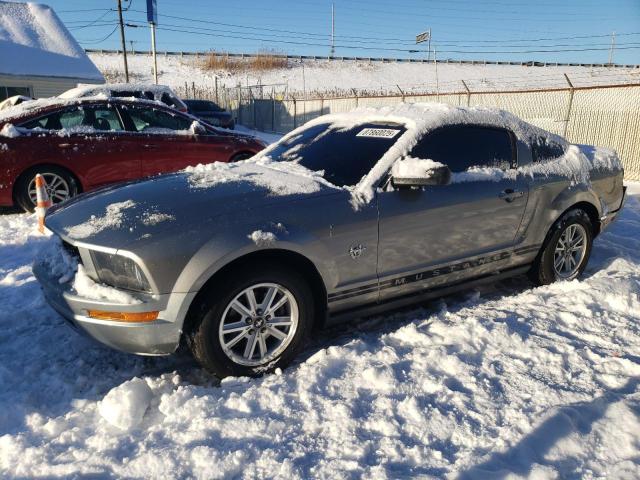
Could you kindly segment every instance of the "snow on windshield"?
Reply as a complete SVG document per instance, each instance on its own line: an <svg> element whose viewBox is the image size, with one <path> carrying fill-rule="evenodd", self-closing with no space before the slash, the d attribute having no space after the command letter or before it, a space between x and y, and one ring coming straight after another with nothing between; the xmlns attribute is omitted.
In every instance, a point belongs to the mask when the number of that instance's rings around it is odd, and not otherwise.
<svg viewBox="0 0 640 480"><path fill-rule="evenodd" d="M324 187L337 188L322 178L322 172L313 172L295 163L278 163L265 158L258 160L252 159L231 164L219 162L193 167L187 167L184 171L189 174L188 180L193 188L209 188L231 182L247 182L255 186L267 189L272 195L278 196L319 192Z"/></svg>

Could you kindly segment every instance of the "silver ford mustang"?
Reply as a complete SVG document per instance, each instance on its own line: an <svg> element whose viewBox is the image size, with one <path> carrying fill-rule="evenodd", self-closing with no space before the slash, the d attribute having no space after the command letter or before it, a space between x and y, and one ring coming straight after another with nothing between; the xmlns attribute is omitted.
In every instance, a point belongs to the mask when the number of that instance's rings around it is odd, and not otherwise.
<svg viewBox="0 0 640 480"><path fill-rule="evenodd" d="M623 171L615 151L574 144L498 110L457 108L438 104L417 104L318 117L249 160L235 164L213 164L93 192L55 207L46 217L46 226L56 235L59 259L47 257L34 263L34 271L50 304L79 330L116 349L143 355L171 354L183 341L203 366L218 376L260 374L288 364L317 326L433 298L479 282L492 282L510 275L527 274L536 285L577 278L586 267L594 238L616 217L624 202ZM61 273L60 264L72 265L71 273Z"/></svg>

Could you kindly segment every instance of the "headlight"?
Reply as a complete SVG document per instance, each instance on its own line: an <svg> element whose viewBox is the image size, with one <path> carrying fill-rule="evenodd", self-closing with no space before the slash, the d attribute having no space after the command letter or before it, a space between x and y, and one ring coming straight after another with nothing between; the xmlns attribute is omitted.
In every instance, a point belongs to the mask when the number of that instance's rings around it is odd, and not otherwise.
<svg viewBox="0 0 640 480"><path fill-rule="evenodd" d="M148 280L140 267L132 259L119 255L115 255L97 251L91 250L91 255L97 276L102 283L118 288L137 291L151 292L151 288Z"/></svg>

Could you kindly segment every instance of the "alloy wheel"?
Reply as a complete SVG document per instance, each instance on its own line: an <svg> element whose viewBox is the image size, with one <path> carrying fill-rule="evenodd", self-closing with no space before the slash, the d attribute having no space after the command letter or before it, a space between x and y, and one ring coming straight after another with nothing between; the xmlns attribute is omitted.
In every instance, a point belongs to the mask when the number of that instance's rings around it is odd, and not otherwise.
<svg viewBox="0 0 640 480"><path fill-rule="evenodd" d="M46 183L46 190L49 197L54 204L67 200L71 195L71 190L67 181L59 175L54 173L43 173L42 175ZM33 178L28 185L28 195L34 206L37 204L37 196L35 182L35 178Z"/></svg>
<svg viewBox="0 0 640 480"><path fill-rule="evenodd" d="M291 292L281 285L274 283L259 283L251 286L243 290L231 300L225 309L219 327L219 339L223 352L235 363L246 366L256 366L263 365L277 358L289 345L296 334L299 318L299 309L295 298Z"/></svg>
<svg viewBox="0 0 640 480"><path fill-rule="evenodd" d="M587 248L587 234L585 228L579 224L575 223L568 226L562 233L557 241L554 253L554 270L557 276L562 279L567 279L572 277L578 272L586 254Z"/></svg>

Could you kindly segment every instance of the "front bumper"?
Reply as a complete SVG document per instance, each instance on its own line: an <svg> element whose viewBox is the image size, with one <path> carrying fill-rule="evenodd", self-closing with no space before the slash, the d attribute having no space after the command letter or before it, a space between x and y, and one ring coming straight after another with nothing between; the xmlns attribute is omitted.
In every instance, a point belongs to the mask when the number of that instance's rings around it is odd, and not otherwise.
<svg viewBox="0 0 640 480"><path fill-rule="evenodd" d="M135 295L142 303L131 305L116 304L104 301L88 299L75 295L68 284L61 284L50 274L45 266L35 263L32 271L40 283L46 300L57 312L65 318L74 329L112 348L126 352L143 355L165 355L173 353L179 345L181 333L181 323L176 322L176 312L172 305L182 304L188 294L177 294L155 295L145 294ZM88 317L86 312L90 310L129 312L160 311L158 319L152 322L138 323L98 320Z"/></svg>

